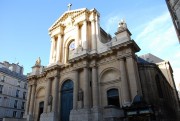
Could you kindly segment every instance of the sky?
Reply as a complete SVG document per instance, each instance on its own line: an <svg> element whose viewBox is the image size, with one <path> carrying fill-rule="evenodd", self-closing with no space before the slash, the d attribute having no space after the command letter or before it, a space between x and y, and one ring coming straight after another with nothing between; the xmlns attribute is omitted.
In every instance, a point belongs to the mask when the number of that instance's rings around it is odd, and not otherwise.
<svg viewBox="0 0 180 121"><path fill-rule="evenodd" d="M108 0L22 0L0 0L0 62L7 61L11 63L15 63L19 62L19 65L23 65L24 69L24 74L31 73L31 68L39 56L40 56L42 65L48 65L49 61L50 49L50 37L48 34L48 30L53 23L65 12L68 10L67 4L71 3L72 5L71 9L73 10L81 8L85 8L90 9L95 8L99 11L100 15L100 24L102 28L113 36L117 29L118 24L121 19L124 19L126 22L128 27L132 34L132 39L138 44L141 49L142 50L136 54L141 55L151 53L161 58L161 59L170 61L172 67L174 71L174 76L177 86L180 82L180 77L178 74L180 71L180 62L179 64L180 56L180 44L178 41L175 31L165 0Z"/></svg>

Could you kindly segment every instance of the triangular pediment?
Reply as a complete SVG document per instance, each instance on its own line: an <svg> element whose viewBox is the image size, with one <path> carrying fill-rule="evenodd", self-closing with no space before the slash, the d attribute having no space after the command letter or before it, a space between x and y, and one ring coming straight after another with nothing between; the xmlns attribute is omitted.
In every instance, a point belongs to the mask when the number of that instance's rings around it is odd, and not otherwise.
<svg viewBox="0 0 180 121"><path fill-rule="evenodd" d="M57 20L58 21L54 21L56 22L49 28L49 32L50 31L59 26L59 25L64 26L65 19L66 20L71 18L72 19L76 17L87 10L86 8L82 8L82 9L71 10L67 11L60 16Z"/></svg>

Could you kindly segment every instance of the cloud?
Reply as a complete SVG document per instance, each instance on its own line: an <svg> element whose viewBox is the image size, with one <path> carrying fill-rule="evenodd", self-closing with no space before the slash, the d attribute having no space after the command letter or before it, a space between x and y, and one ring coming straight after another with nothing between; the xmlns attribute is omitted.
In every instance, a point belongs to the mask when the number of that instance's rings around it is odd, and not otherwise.
<svg viewBox="0 0 180 121"><path fill-rule="evenodd" d="M162 15L150 21L146 24L144 25L145 27L141 33L137 35L139 36L136 37L136 40L140 40L142 38L147 37L145 36L149 35L149 33L153 34L157 34L156 33L157 29L159 31L158 29L155 28L159 27L157 28L161 27L165 28L163 26L167 25L163 23L167 23L167 21L168 21L170 17L168 12L167 12Z"/></svg>
<svg viewBox="0 0 180 121"><path fill-rule="evenodd" d="M118 24L121 19L120 19L119 15L115 15L115 16L108 17L107 22L106 20L105 28L106 32L113 34L110 32L115 32L114 29L118 27Z"/></svg>
<svg viewBox="0 0 180 121"><path fill-rule="evenodd" d="M139 55L147 53L151 53L163 59L164 60L169 60L174 71L174 79L177 86L177 88L180 83L180 77L178 74L180 71L180 62L179 64L180 56L180 48L179 44L174 27L172 23L172 21L168 11L160 15L153 19L143 23L140 24L142 25L134 25L132 29L133 29L132 34L134 39L140 47L141 49L140 53L137 54ZM110 32L115 32L117 28L119 22L122 18L121 19L119 14L117 14L117 15L113 13L114 14L109 15L103 20L105 20L104 24L105 23L104 27L107 32L113 34ZM180 91L180 86L179 89Z"/></svg>
<svg viewBox="0 0 180 121"><path fill-rule="evenodd" d="M180 82L180 77L178 74L179 71L180 73L180 62L179 64L180 56L180 49L177 37L172 21L168 12L166 12L150 21L143 25L145 26L139 34L135 36L135 39L140 47L141 47L142 51L151 53L165 60L169 60L174 71L174 79L177 86L177 88Z"/></svg>

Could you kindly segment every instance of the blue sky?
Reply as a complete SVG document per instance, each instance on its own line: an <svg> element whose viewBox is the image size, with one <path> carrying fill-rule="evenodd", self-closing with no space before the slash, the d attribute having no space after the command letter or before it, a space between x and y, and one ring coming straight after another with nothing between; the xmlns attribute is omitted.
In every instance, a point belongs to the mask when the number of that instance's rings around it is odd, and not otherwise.
<svg viewBox="0 0 180 121"><path fill-rule="evenodd" d="M67 9L68 3L72 3L72 9L86 8L90 9L95 8L99 11L100 15L100 21L101 27L113 36L117 29L118 23L123 17L127 23L127 25L132 34L132 37L140 47L141 51L136 54L140 55L148 53L151 53L165 60L169 60L172 66L174 71L174 75L176 83L180 83L180 78L177 73L180 72L180 62L179 64L180 56L180 45L177 39L173 25L166 5L164 0L117 0L108 1L104 0L37 0L28 0L24 1L18 0L0 0L0 41L1 45L0 50L0 62L6 60L12 63L18 62L24 66L24 74L31 72L31 67L34 65L37 58L40 57L43 65L48 65L49 60L50 46L50 38L48 34L48 29Z"/></svg>

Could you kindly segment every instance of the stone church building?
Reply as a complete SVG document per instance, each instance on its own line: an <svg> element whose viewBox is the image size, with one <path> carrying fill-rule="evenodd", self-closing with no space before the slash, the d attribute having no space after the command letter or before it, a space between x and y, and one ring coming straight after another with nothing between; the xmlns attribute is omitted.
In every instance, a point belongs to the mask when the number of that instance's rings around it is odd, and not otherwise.
<svg viewBox="0 0 180 121"><path fill-rule="evenodd" d="M29 121L160 121L177 121L179 106L179 101L177 97L177 92L174 84L173 75L171 80L172 84L171 86L168 81L156 64L148 62L136 56L136 52L141 50L134 40L131 39L131 34L127 27L126 23L122 20L117 27L117 30L114 37L112 37L101 28L99 20L100 15L96 9L89 10L85 8L80 9L66 11L49 29L49 34L51 38L51 47L48 67L43 66L42 67L40 57L32 68L32 72L28 75L28 92L26 108L24 117Z"/></svg>

